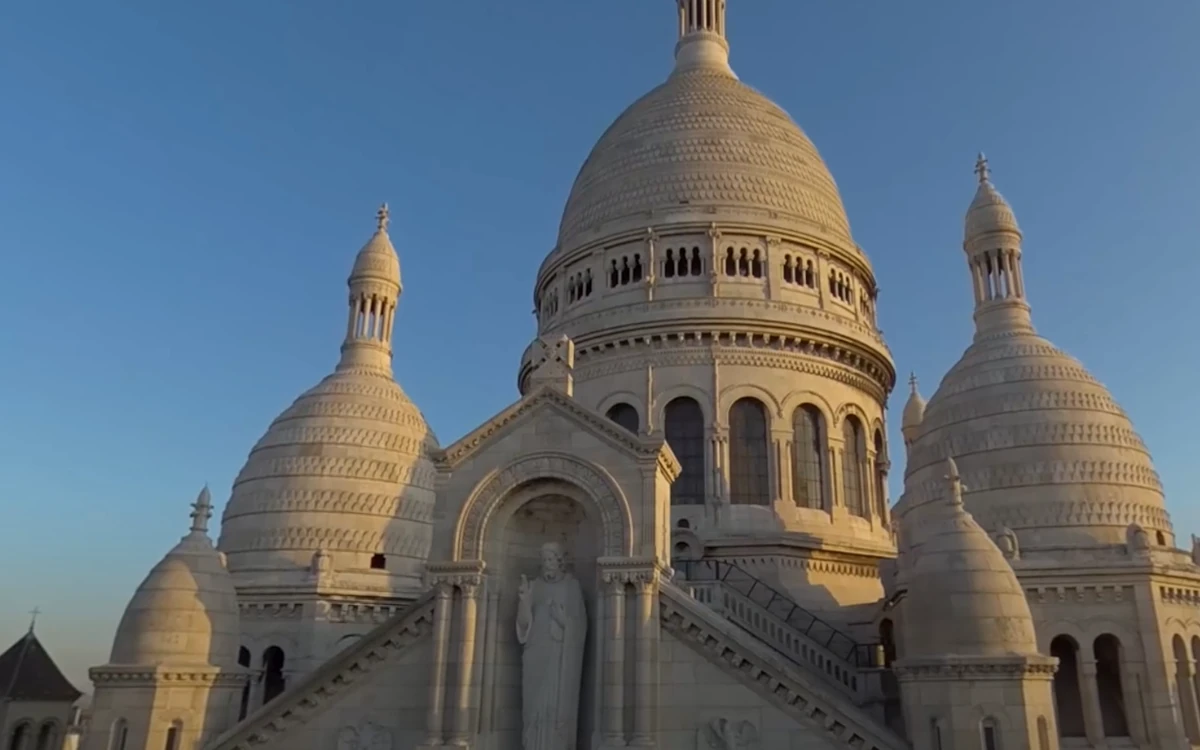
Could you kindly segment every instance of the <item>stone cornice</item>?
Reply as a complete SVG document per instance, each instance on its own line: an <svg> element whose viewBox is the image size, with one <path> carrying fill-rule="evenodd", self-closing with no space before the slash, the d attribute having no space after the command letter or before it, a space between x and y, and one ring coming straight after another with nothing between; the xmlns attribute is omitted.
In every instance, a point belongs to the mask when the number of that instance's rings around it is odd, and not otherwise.
<svg viewBox="0 0 1200 750"><path fill-rule="evenodd" d="M579 360L576 369L576 380L584 381L619 373L644 369L648 365L662 367L700 365L739 365L781 369L813 375L842 383L861 391L880 403L885 403L895 374L883 378L881 370L871 374L838 359L840 350L814 345L811 350L787 351L725 339L719 344L712 344L711 332L699 334L703 342L680 336L665 337L660 341L639 338L615 349L598 348Z"/></svg>
<svg viewBox="0 0 1200 750"><path fill-rule="evenodd" d="M414 645L428 636L432 629L433 597L427 593L412 606L385 623L305 677L273 701L265 705L219 737L209 746L207 750L248 750L276 739L293 727L307 722L353 685L382 666L392 663Z"/></svg>
<svg viewBox="0 0 1200 750"><path fill-rule="evenodd" d="M439 471L449 472L479 450L494 436L542 408L550 408L587 427L589 431L613 445L639 458L663 461L678 475L680 466L663 439L638 436L587 408L571 397L552 388L544 387L529 394L450 446L436 453L434 459Z"/></svg>
<svg viewBox="0 0 1200 750"><path fill-rule="evenodd" d="M828 686L815 684L773 650L749 637L740 628L706 607L672 584L664 584L660 590L660 617L664 629L758 693L763 695L789 715L813 727L835 746L863 750L907 750L908 744L880 725L866 713L848 700L832 694Z"/></svg>
<svg viewBox="0 0 1200 750"><path fill-rule="evenodd" d="M984 680L1017 680L1034 679L1051 680L1057 669L1059 659L1037 655L1022 656L972 657L949 656L937 659L901 659L893 667L900 682Z"/></svg>
<svg viewBox="0 0 1200 750"><path fill-rule="evenodd" d="M131 688L173 685L189 685L213 687L240 687L252 677L249 671L226 672L218 667L190 665L170 666L112 665L90 668L89 675L94 684L109 687L127 687Z"/></svg>

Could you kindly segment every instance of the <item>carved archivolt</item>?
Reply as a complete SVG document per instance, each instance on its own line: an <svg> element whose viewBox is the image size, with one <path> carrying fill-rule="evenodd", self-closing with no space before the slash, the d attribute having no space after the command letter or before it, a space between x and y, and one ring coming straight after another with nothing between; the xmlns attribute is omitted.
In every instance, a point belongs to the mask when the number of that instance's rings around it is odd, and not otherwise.
<svg viewBox="0 0 1200 750"><path fill-rule="evenodd" d="M454 560L482 560L488 520L509 494L522 485L541 479L555 479L573 484L585 492L597 510L602 524L603 556L628 557L632 549L632 517L627 501L613 480L604 471L569 454L543 453L522 458L483 481L464 506L455 535Z"/></svg>

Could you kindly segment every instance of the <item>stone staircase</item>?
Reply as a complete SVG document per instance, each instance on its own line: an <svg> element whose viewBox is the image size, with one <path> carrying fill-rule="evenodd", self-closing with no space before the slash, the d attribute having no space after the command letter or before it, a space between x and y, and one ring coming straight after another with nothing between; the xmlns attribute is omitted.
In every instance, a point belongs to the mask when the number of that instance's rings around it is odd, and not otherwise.
<svg viewBox="0 0 1200 750"><path fill-rule="evenodd" d="M836 691L881 719L884 715L884 680L886 676L881 645L876 643L860 643L735 564L717 560L673 561L676 573L674 582L698 601L708 606L777 651L798 666L815 675Z"/></svg>
<svg viewBox="0 0 1200 750"><path fill-rule="evenodd" d="M725 668L742 682L785 712L822 729L834 744L855 750L912 750L908 742L890 729L867 709L856 704L845 692L830 688L836 683L822 672L800 665L694 597L677 583L663 583L660 592L660 615L662 628L702 655Z"/></svg>

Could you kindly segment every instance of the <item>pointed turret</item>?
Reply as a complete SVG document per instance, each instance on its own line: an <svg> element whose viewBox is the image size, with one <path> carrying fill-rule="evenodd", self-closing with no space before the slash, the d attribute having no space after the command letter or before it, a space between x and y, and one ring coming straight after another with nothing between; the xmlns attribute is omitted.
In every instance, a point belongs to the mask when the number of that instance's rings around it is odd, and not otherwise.
<svg viewBox="0 0 1200 750"><path fill-rule="evenodd" d="M1022 236L1013 211L991 182L988 159L980 152L975 167L978 183L975 196L966 213L963 248L967 255L975 301L976 338L1008 333L1033 331L1028 304L1026 300L1021 264L1022 252Z"/></svg>
<svg viewBox="0 0 1200 750"><path fill-rule="evenodd" d="M348 281L349 293L349 305L346 338L341 348L342 354L338 369L365 367L391 373L391 345L395 311L402 288L399 259L388 234L390 219L387 203L378 209L376 231L357 255Z"/></svg>
<svg viewBox="0 0 1200 750"><path fill-rule="evenodd" d="M911 446L918 436L921 423L924 417L926 402L919 392L917 379L914 372L909 378L910 394L902 412L902 434L907 448Z"/></svg>
<svg viewBox="0 0 1200 750"><path fill-rule="evenodd" d="M677 0L679 19L679 41L676 47L676 71L698 68L710 68L733 75L729 65L729 46L725 34L726 0Z"/></svg>

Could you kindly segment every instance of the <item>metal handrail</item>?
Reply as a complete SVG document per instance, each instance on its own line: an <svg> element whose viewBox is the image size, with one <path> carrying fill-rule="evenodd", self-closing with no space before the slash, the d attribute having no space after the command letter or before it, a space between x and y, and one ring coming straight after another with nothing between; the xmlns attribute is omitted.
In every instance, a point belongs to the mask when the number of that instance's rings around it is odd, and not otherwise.
<svg viewBox="0 0 1200 750"><path fill-rule="evenodd" d="M832 654L858 668L877 667L879 643L860 643L751 574L733 563L717 560L672 560L672 567L688 581L697 582L713 581L728 585L740 594L827 650ZM710 577L695 577L695 572L711 571Z"/></svg>

